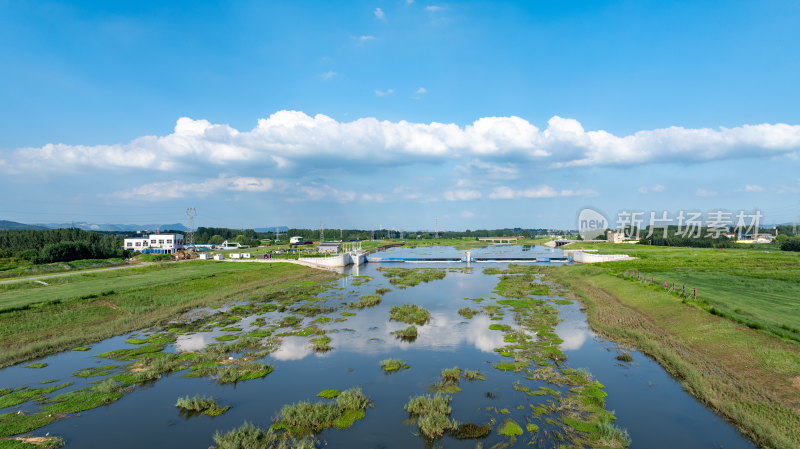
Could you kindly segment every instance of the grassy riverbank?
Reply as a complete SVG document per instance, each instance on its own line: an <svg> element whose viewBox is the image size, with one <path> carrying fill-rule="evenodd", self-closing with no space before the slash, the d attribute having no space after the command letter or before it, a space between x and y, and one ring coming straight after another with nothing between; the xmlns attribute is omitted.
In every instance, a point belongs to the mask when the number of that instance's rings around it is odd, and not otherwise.
<svg viewBox="0 0 800 449"><path fill-rule="evenodd" d="M116 258L110 259L97 259L79 260L68 262L62 262L43 264L34 264L27 260L16 258L0 258L0 279L11 279L23 277L28 277L83 270L105 268L125 265L125 260Z"/></svg>
<svg viewBox="0 0 800 449"><path fill-rule="evenodd" d="M57 284L46 286L28 286L4 291L0 290L0 368L102 340L117 335L166 322L182 313L199 307L218 305L245 297L252 293L273 291L290 284L318 282L334 278L336 274L288 264L242 264L193 261L167 264L135 269L86 274L60 278Z"/></svg>
<svg viewBox="0 0 800 449"><path fill-rule="evenodd" d="M798 257L784 253L767 253L750 250L724 250L673 248L653 248L603 244L595 246L605 252L624 252L642 258L635 261L564 267L548 270L548 276L571 289L586 307L588 320L594 330L617 342L633 345L655 359L693 395L732 422L761 447L775 448L800 447L800 345L791 337L792 331L783 328L797 326ZM698 282L701 293L699 301L687 300L662 289L663 281L673 279L692 287ZM625 278L624 271L634 269L656 278L655 286ZM744 325L729 316L715 315L711 309L723 308L747 317ZM747 289L734 288L737 282L749 285Z"/></svg>

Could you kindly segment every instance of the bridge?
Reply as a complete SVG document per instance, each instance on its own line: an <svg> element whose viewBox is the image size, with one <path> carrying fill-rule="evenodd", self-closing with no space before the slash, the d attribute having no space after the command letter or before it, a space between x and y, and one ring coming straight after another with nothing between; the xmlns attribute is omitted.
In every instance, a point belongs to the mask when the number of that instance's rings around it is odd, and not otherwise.
<svg viewBox="0 0 800 449"><path fill-rule="evenodd" d="M565 263L572 260L568 257L552 257L548 258L542 257L471 257L433 258L395 257L383 257L381 258L368 256L366 262L369 263L469 263L471 262L480 263Z"/></svg>
<svg viewBox="0 0 800 449"><path fill-rule="evenodd" d="M516 244L519 238L515 237L488 237L486 238L478 238L479 241L487 242L491 243L500 244Z"/></svg>

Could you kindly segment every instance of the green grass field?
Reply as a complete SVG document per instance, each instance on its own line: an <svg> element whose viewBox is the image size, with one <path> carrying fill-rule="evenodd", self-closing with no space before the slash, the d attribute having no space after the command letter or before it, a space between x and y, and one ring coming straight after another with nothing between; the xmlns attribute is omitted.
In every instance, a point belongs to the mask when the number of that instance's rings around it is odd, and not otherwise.
<svg viewBox="0 0 800 449"><path fill-rule="evenodd" d="M155 287L216 275L225 275L249 270L254 267L242 268L242 264L220 263L213 261L193 261L176 263L171 262L122 270L89 273L46 279L48 286L33 282L24 282L20 285L10 284L0 285L0 313L6 309L58 300L64 301L91 295L99 296L110 291L123 292L134 289L140 289L144 286Z"/></svg>
<svg viewBox="0 0 800 449"><path fill-rule="evenodd" d="M552 270L548 274L574 292L586 307L587 317L593 329L621 344L633 345L656 360L694 396L733 422L760 447L772 448L797 447L800 442L800 401L796 384L800 378L800 344L781 340L768 333L757 331L682 303L672 295L609 274L601 268L590 266L567 266Z"/></svg>
<svg viewBox="0 0 800 449"><path fill-rule="evenodd" d="M199 307L222 304L229 301L245 299L249 295L261 291L271 291L287 284L316 285L320 282L335 278L333 273L287 264L231 263L193 261L155 265L148 267L61 277L58 284L0 292L0 367L92 343L120 334L166 322L182 313Z"/></svg>
<svg viewBox="0 0 800 449"><path fill-rule="evenodd" d="M101 259L81 260L69 262L62 262L38 265L34 265L27 260L14 258L0 258L0 279L45 275L55 273L67 272L77 270L81 270L101 268L123 265L124 261L121 259Z"/></svg>
<svg viewBox="0 0 800 449"><path fill-rule="evenodd" d="M662 288L665 280L671 288L674 281L679 289L685 284L690 292L694 288L698 288L698 306L710 311L712 307L722 315L755 328L762 328L782 337L800 341L800 253L765 250L757 248L745 249L674 248L618 244L596 243L579 245L587 249L597 249L601 253L623 253L639 258L639 260L612 262L595 265L595 269L605 270L608 274L621 275L627 270L636 270L650 279L655 276L656 288Z"/></svg>

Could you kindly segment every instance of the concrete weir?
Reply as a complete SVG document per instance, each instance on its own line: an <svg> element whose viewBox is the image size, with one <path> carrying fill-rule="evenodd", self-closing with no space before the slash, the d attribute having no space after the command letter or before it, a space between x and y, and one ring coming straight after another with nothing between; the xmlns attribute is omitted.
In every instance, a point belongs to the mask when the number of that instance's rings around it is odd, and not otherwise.
<svg viewBox="0 0 800 449"><path fill-rule="evenodd" d="M354 251L344 252L339 254L322 257L301 257L297 260L304 262L325 267L334 267L339 268L351 265L360 265L366 262L366 252L362 250L352 250Z"/></svg>

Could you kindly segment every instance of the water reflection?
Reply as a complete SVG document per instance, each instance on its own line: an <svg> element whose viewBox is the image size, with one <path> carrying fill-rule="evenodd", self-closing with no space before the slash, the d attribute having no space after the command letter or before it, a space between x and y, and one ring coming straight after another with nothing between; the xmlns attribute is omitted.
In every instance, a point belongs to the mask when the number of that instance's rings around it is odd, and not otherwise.
<svg viewBox="0 0 800 449"><path fill-rule="evenodd" d="M215 338L213 334L203 332L205 333L184 334L179 335L175 343L175 348L177 352L195 352L203 350L207 345L215 342Z"/></svg>
<svg viewBox="0 0 800 449"><path fill-rule="evenodd" d="M313 352L308 339L301 337L293 337L284 337L279 349L274 352L270 355L271 358L284 361L293 360L300 360L308 356Z"/></svg>
<svg viewBox="0 0 800 449"><path fill-rule="evenodd" d="M594 334L589 327L583 314L578 307L572 306L570 307L560 307L559 317L563 320L555 327L555 333L564 341L560 346L561 351L574 351L579 349L590 339L594 337Z"/></svg>
<svg viewBox="0 0 800 449"><path fill-rule="evenodd" d="M465 343L473 346L481 352L491 353L494 349L503 346L503 332L490 330L489 325L498 321L491 321L486 315L479 315L466 322L462 319L453 319L452 315L444 313L432 313L430 323L423 326L418 326L418 337L412 344L395 338L393 332L406 328L406 323L389 322L383 327L362 331L347 332L331 335L334 350L341 350L374 354L393 348L405 350L417 350L425 348L435 350L455 350ZM376 340L383 344L375 344Z"/></svg>
<svg viewBox="0 0 800 449"><path fill-rule="evenodd" d="M587 339L593 336L591 332L587 327L576 321L563 322L556 328L556 332L563 341L560 346L561 351L579 350L583 346Z"/></svg>

